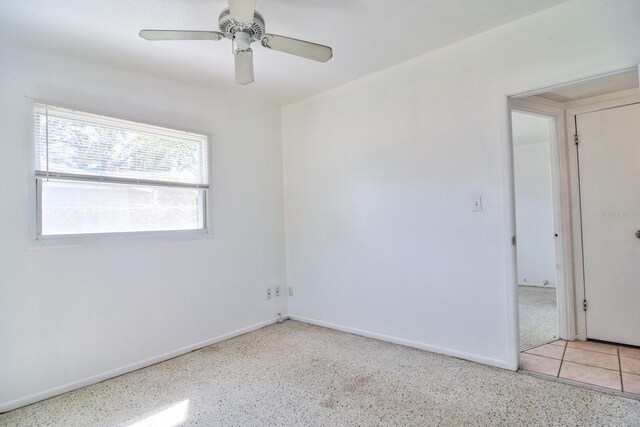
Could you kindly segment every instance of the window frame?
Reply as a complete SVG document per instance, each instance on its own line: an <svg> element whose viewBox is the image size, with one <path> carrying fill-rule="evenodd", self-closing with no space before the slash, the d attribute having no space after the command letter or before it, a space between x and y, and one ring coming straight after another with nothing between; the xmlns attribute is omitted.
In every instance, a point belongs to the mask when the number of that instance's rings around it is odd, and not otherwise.
<svg viewBox="0 0 640 427"><path fill-rule="evenodd" d="M66 106L60 103L47 102L33 99L29 104L30 124L30 147L28 155L29 167L29 182L34 183L32 200L31 209L35 209L34 221L30 227L37 243L74 242L129 238L151 238L168 237L187 238L202 237L210 235L210 209L209 205L212 173L211 163L211 139L209 135L201 132L188 131L174 127L164 126L103 113L97 113L89 109L84 109ZM207 184L188 184L176 182L114 177L52 172L45 173L36 169L36 124L35 117L37 109L43 106L98 116L107 120L122 121L144 126L158 128L174 132L195 135L205 138L206 153L206 172ZM65 182L76 181L80 183L101 183L128 186L145 186L153 188L186 188L200 191L203 196L199 197L198 210L202 227L194 229L155 230L103 232L96 233L42 234L42 194L43 190L42 182L48 179Z"/></svg>

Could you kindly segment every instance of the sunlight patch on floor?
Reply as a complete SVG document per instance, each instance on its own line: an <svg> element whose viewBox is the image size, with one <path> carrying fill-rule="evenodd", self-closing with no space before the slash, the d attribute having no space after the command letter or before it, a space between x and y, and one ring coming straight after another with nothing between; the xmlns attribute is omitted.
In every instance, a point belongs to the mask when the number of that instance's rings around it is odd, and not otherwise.
<svg viewBox="0 0 640 427"><path fill-rule="evenodd" d="M189 399L188 399L170 406L170 407L145 418L139 421L129 425L129 427L172 427L178 425L186 420L189 406Z"/></svg>

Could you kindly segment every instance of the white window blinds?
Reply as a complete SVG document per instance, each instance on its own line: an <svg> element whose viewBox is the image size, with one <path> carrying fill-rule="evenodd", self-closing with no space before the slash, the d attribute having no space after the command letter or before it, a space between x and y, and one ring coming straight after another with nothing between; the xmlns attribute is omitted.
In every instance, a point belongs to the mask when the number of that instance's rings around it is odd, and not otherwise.
<svg viewBox="0 0 640 427"><path fill-rule="evenodd" d="M199 188L208 188L208 143L207 136L147 125L41 104L35 104L35 161L36 177L45 177L119 183L132 182L143 184Z"/></svg>

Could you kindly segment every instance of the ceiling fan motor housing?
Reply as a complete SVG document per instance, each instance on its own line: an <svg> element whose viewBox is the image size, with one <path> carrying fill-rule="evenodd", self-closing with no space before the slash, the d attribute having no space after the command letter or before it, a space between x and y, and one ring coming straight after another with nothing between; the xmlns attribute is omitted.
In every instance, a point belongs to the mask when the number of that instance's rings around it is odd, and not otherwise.
<svg viewBox="0 0 640 427"><path fill-rule="evenodd" d="M238 22L233 19L230 14L230 9L226 8L221 13L219 17L219 26L220 30L224 35L225 37L233 40L235 38L234 34L240 31L250 35L249 43L262 39L265 33L265 21L261 14L256 11L254 13L254 22L250 25L246 25ZM240 36L244 40L246 36Z"/></svg>

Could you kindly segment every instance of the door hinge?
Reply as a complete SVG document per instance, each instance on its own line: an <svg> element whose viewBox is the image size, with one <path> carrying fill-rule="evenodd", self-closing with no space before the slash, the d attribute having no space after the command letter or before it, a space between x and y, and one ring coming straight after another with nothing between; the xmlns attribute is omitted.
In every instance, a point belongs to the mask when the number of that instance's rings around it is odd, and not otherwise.
<svg viewBox="0 0 640 427"><path fill-rule="evenodd" d="M587 311L587 301L585 298L583 301L583 310L586 311Z"/></svg>
<svg viewBox="0 0 640 427"><path fill-rule="evenodd" d="M575 134L574 135L574 139L575 145L579 145L579 137L577 133Z"/></svg>
<svg viewBox="0 0 640 427"><path fill-rule="evenodd" d="M516 246L517 242L517 239L515 234L513 237L512 235L512 245L515 246Z"/></svg>

